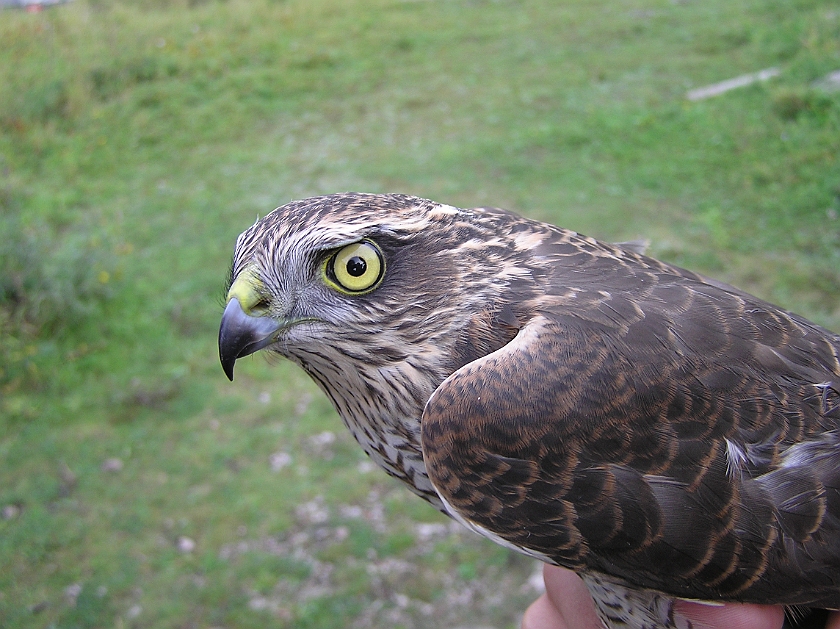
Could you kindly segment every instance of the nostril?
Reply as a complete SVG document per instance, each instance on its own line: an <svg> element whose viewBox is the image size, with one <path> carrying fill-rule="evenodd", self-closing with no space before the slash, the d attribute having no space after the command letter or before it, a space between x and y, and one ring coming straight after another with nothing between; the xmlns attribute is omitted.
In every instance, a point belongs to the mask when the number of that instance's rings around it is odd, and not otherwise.
<svg viewBox="0 0 840 629"><path fill-rule="evenodd" d="M267 313L269 309L269 302L266 298L262 298L249 308L246 313L252 316L261 316Z"/></svg>

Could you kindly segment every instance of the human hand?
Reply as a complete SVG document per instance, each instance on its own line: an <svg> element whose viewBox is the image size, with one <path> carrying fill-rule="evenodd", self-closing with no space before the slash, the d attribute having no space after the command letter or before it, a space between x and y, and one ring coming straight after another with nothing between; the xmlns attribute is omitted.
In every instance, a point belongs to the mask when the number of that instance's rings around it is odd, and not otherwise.
<svg viewBox="0 0 840 629"><path fill-rule="evenodd" d="M553 566L545 565L543 574L547 591L529 607L522 620L522 629L603 629L595 611L594 603L583 581L574 572ZM784 610L782 606L769 606L733 603L720 606L705 605L680 600L676 606L676 613L691 621L694 627L712 629L780 629L784 621ZM826 629L840 629L840 613L834 612L829 618Z"/></svg>

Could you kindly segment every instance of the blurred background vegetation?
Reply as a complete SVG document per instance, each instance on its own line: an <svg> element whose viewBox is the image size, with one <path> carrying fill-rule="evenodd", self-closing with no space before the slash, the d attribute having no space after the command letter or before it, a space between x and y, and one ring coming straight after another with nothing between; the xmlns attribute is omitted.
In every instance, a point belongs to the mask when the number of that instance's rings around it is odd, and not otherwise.
<svg viewBox="0 0 840 629"><path fill-rule="evenodd" d="M840 94L825 77L840 68L840 4L835 0L567 0L207 0L79 0L38 13L4 10L0 20L0 627L512 627L535 594L533 563L467 534L370 467L322 395L292 366L256 358L238 364L236 384L229 384L218 365L215 344L225 276L235 236L260 215L293 198L347 190L408 192L459 206L498 205L606 240L649 239L653 255L730 282L840 331ZM770 67L779 68L779 77L702 101L686 100L689 89Z"/></svg>

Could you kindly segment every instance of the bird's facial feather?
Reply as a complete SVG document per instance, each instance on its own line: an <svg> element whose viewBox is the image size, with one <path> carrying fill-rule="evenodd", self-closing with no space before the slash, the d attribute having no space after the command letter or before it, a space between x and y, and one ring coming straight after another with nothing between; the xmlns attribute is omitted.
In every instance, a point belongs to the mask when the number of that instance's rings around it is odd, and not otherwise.
<svg viewBox="0 0 840 629"><path fill-rule="evenodd" d="M227 298L228 306L220 335L220 351L227 359L226 373L232 377L233 361L255 349L269 348L302 363L301 355L315 350L318 342L327 342L338 332L348 333L361 322L376 319L370 312L371 302L364 299L365 295L378 288L385 275L386 263L379 245L366 236L376 229L375 223L365 218L365 212L357 212L343 220L324 220L317 203L308 207L280 208L256 223L238 237Z"/></svg>
<svg viewBox="0 0 840 629"><path fill-rule="evenodd" d="M322 360L328 348L366 348L366 363L380 366L406 360L409 353L435 353L434 379L438 381L478 354L509 339L509 330L499 331L497 314L510 306L501 298L507 285L529 281L530 272L511 257L518 248L497 233L496 221L508 214L462 210L403 195L344 195L300 201L279 208L246 230L237 241L232 276L231 296L241 277L248 277L264 315L278 321L278 335L269 348L309 368L312 360Z"/></svg>

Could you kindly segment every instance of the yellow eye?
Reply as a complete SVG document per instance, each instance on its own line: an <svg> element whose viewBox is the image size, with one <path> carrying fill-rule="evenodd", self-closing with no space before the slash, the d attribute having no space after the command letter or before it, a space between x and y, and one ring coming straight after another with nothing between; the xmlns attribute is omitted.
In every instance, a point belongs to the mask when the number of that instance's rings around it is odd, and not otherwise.
<svg viewBox="0 0 840 629"><path fill-rule="evenodd" d="M348 293L362 293L371 291L378 286L384 274L384 259L379 249L371 241L364 241L341 248L333 257L328 260L326 267L326 276L341 290Z"/></svg>

